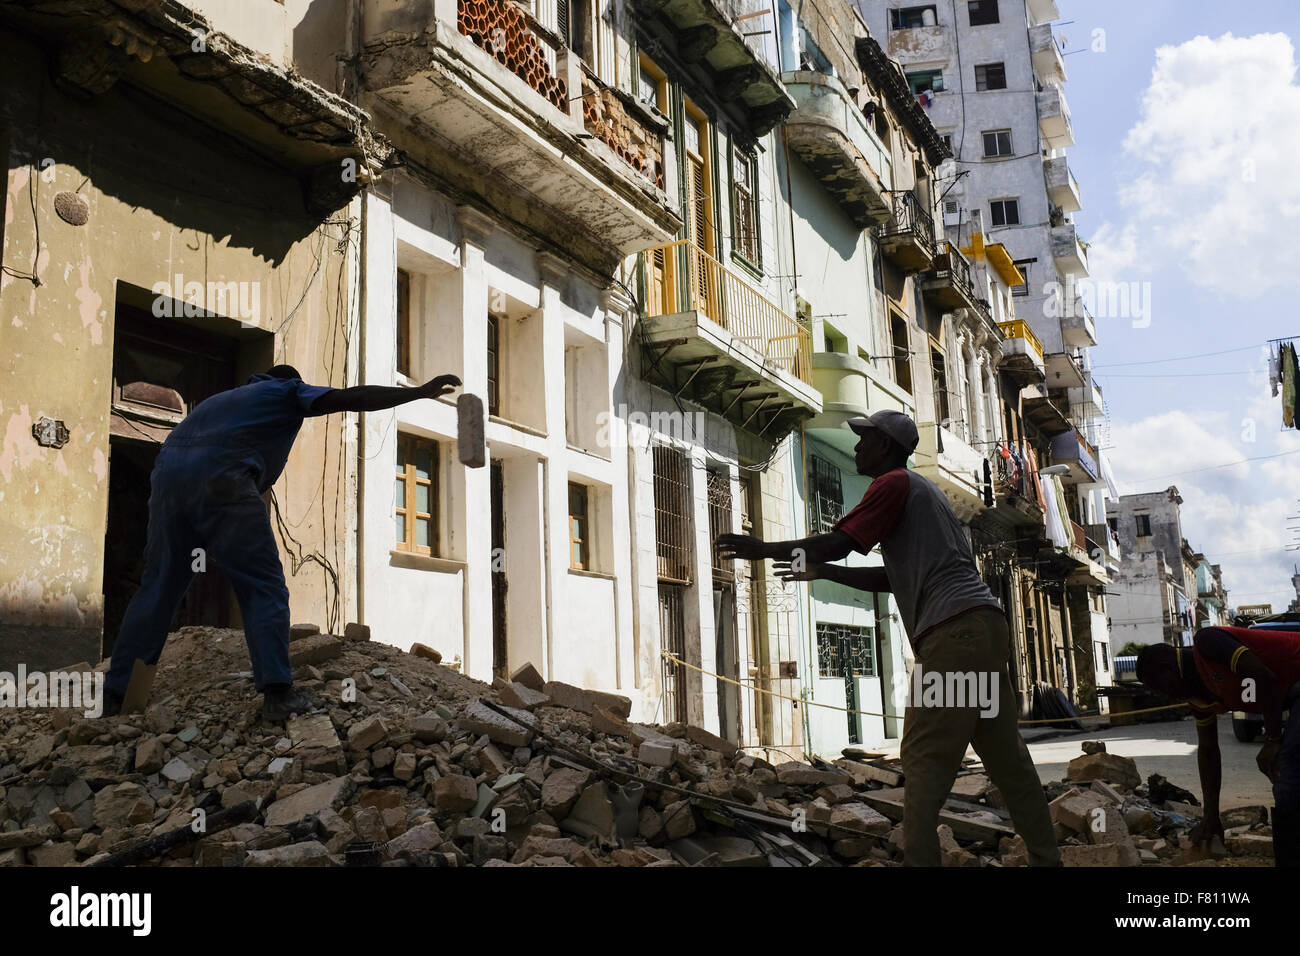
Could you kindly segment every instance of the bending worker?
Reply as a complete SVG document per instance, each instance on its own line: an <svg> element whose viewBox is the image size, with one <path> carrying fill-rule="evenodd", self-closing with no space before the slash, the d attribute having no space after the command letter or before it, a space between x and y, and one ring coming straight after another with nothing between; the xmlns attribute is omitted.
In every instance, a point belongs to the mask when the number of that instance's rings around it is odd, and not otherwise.
<svg viewBox="0 0 1300 956"><path fill-rule="evenodd" d="M1201 839L1206 846L1213 836L1224 837L1219 811L1222 772L1216 715L1237 710L1264 715L1265 740L1257 757L1258 768L1272 781L1275 805L1272 813L1274 858L1277 867L1300 867L1300 720L1293 719L1300 696L1300 633L1284 630L1219 626L1202 628L1195 634L1191 648L1160 644L1144 647L1137 657L1137 679L1176 700L1187 701L1196 719L1198 742L1198 766L1204 804ZM1282 712L1289 707L1292 714L1284 730Z"/></svg>
<svg viewBox="0 0 1300 956"><path fill-rule="evenodd" d="M416 388L367 386L339 389L305 384L293 366L279 365L251 377L246 385L219 393L199 403L165 440L152 471L145 569L140 587L129 604L116 641L105 687L105 716L119 713L136 659L153 666L161 655L173 617L190 583L194 549L199 548L230 578L240 607L257 690L264 694L263 719L274 722L317 706L314 698L293 689L289 653L290 612L283 568L262 495L278 480L304 419L336 412L383 410L422 398L437 398L461 384L457 376L444 374Z"/></svg>
<svg viewBox="0 0 1300 956"><path fill-rule="evenodd" d="M904 861L909 866L939 866L941 858L937 830L939 814L960 769L968 744L975 746L987 773L1005 797L1016 830L1025 841L1031 866L1061 865L1048 808L1036 770L1016 725L1018 709L1007 669L1011 641L1006 615L980 577L962 528L941 491L929 480L905 467L919 440L915 423L901 412L887 410L847 422L860 438L854 450L858 473L873 479L863 499L827 533L790 541L767 543L748 535L719 535L719 555L740 560L779 559L778 572L785 580L831 580L866 591L893 591L915 653L916 667L928 675L942 676L941 688L988 686L993 707L982 706L963 693L917 694L922 681L914 674L912 697L906 709L901 754L904 777ZM854 550L866 554L880 544L884 569L830 565Z"/></svg>

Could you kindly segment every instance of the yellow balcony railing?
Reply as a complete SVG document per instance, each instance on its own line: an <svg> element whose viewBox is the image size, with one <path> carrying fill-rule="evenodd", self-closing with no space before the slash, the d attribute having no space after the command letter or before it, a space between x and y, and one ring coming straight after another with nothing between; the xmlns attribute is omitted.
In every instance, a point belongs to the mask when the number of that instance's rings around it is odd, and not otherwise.
<svg viewBox="0 0 1300 956"><path fill-rule="evenodd" d="M1013 320L998 323L1006 339L1023 338L1037 350L1040 358L1044 358L1045 354L1042 344L1025 320Z"/></svg>
<svg viewBox="0 0 1300 956"><path fill-rule="evenodd" d="M808 384L812 384L811 353L811 330L787 314L759 290L688 240L679 240L646 250L647 316L667 315L693 310L706 317L758 352L766 365L788 373Z"/></svg>

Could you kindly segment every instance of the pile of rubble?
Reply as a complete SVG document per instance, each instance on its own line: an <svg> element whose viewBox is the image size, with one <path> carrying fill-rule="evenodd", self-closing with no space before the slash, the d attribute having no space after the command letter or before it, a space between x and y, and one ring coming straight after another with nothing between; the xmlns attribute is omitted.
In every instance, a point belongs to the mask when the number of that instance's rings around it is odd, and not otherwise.
<svg viewBox="0 0 1300 956"><path fill-rule="evenodd" d="M7 711L0 715L0 866L132 865L733 866L895 865L901 864L902 775L896 762L853 749L836 761L768 763L695 726L632 724L628 699L542 679L531 665L489 687L443 665L437 652L417 644L411 654L370 640L365 626L349 625L343 637L296 625L291 651L296 682L326 704L326 712L292 717L283 725L263 726L241 631L188 627L172 635L156 673L152 704L142 713L95 719L70 711ZM1067 865L1173 863L1190 848L1197 809L1187 794L1154 777L1143 787L1132 762L1099 749L1070 763L1068 782L1046 785ZM962 774L944 810L940 830L946 866L1005 866L1027 862L996 788L980 773ZM1260 809L1224 813L1228 851L1268 856L1271 844Z"/></svg>

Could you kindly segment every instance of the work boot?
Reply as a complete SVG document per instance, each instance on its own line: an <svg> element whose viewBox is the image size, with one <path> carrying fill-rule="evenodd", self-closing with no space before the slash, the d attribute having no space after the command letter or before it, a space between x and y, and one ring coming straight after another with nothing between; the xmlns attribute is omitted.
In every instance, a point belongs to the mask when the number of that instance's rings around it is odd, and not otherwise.
<svg viewBox="0 0 1300 956"><path fill-rule="evenodd" d="M262 717L264 723L279 723L284 721L292 714L309 712L319 709L321 705L315 698L305 692L294 689L290 687L268 687L264 694Z"/></svg>
<svg viewBox="0 0 1300 956"><path fill-rule="evenodd" d="M103 692L102 717L114 717L120 715L124 697L113 691L105 688Z"/></svg>

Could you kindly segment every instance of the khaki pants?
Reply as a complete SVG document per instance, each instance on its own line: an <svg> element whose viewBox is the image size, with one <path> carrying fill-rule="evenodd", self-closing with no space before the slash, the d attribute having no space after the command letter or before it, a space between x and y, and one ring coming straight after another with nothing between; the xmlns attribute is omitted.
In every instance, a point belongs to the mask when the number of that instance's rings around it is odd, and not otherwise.
<svg viewBox="0 0 1300 956"><path fill-rule="evenodd" d="M1059 866L1060 860L1047 803L1029 752L1018 731L1016 698L1007 672L1010 638L1005 614L995 607L976 608L926 633L916 652L916 669L922 673L973 675L986 690L986 703L992 700L992 686L997 686L996 712L982 717L978 697L969 693L973 681L942 680L944 691L937 702L929 692L918 699L918 680L914 674L901 747L902 770L905 776L904 861L909 866L940 866L941 858L937 830L939 814L955 780L968 745L973 745L990 779L1002 793L1017 833L1026 841L1030 865ZM940 683L932 677L931 689Z"/></svg>

